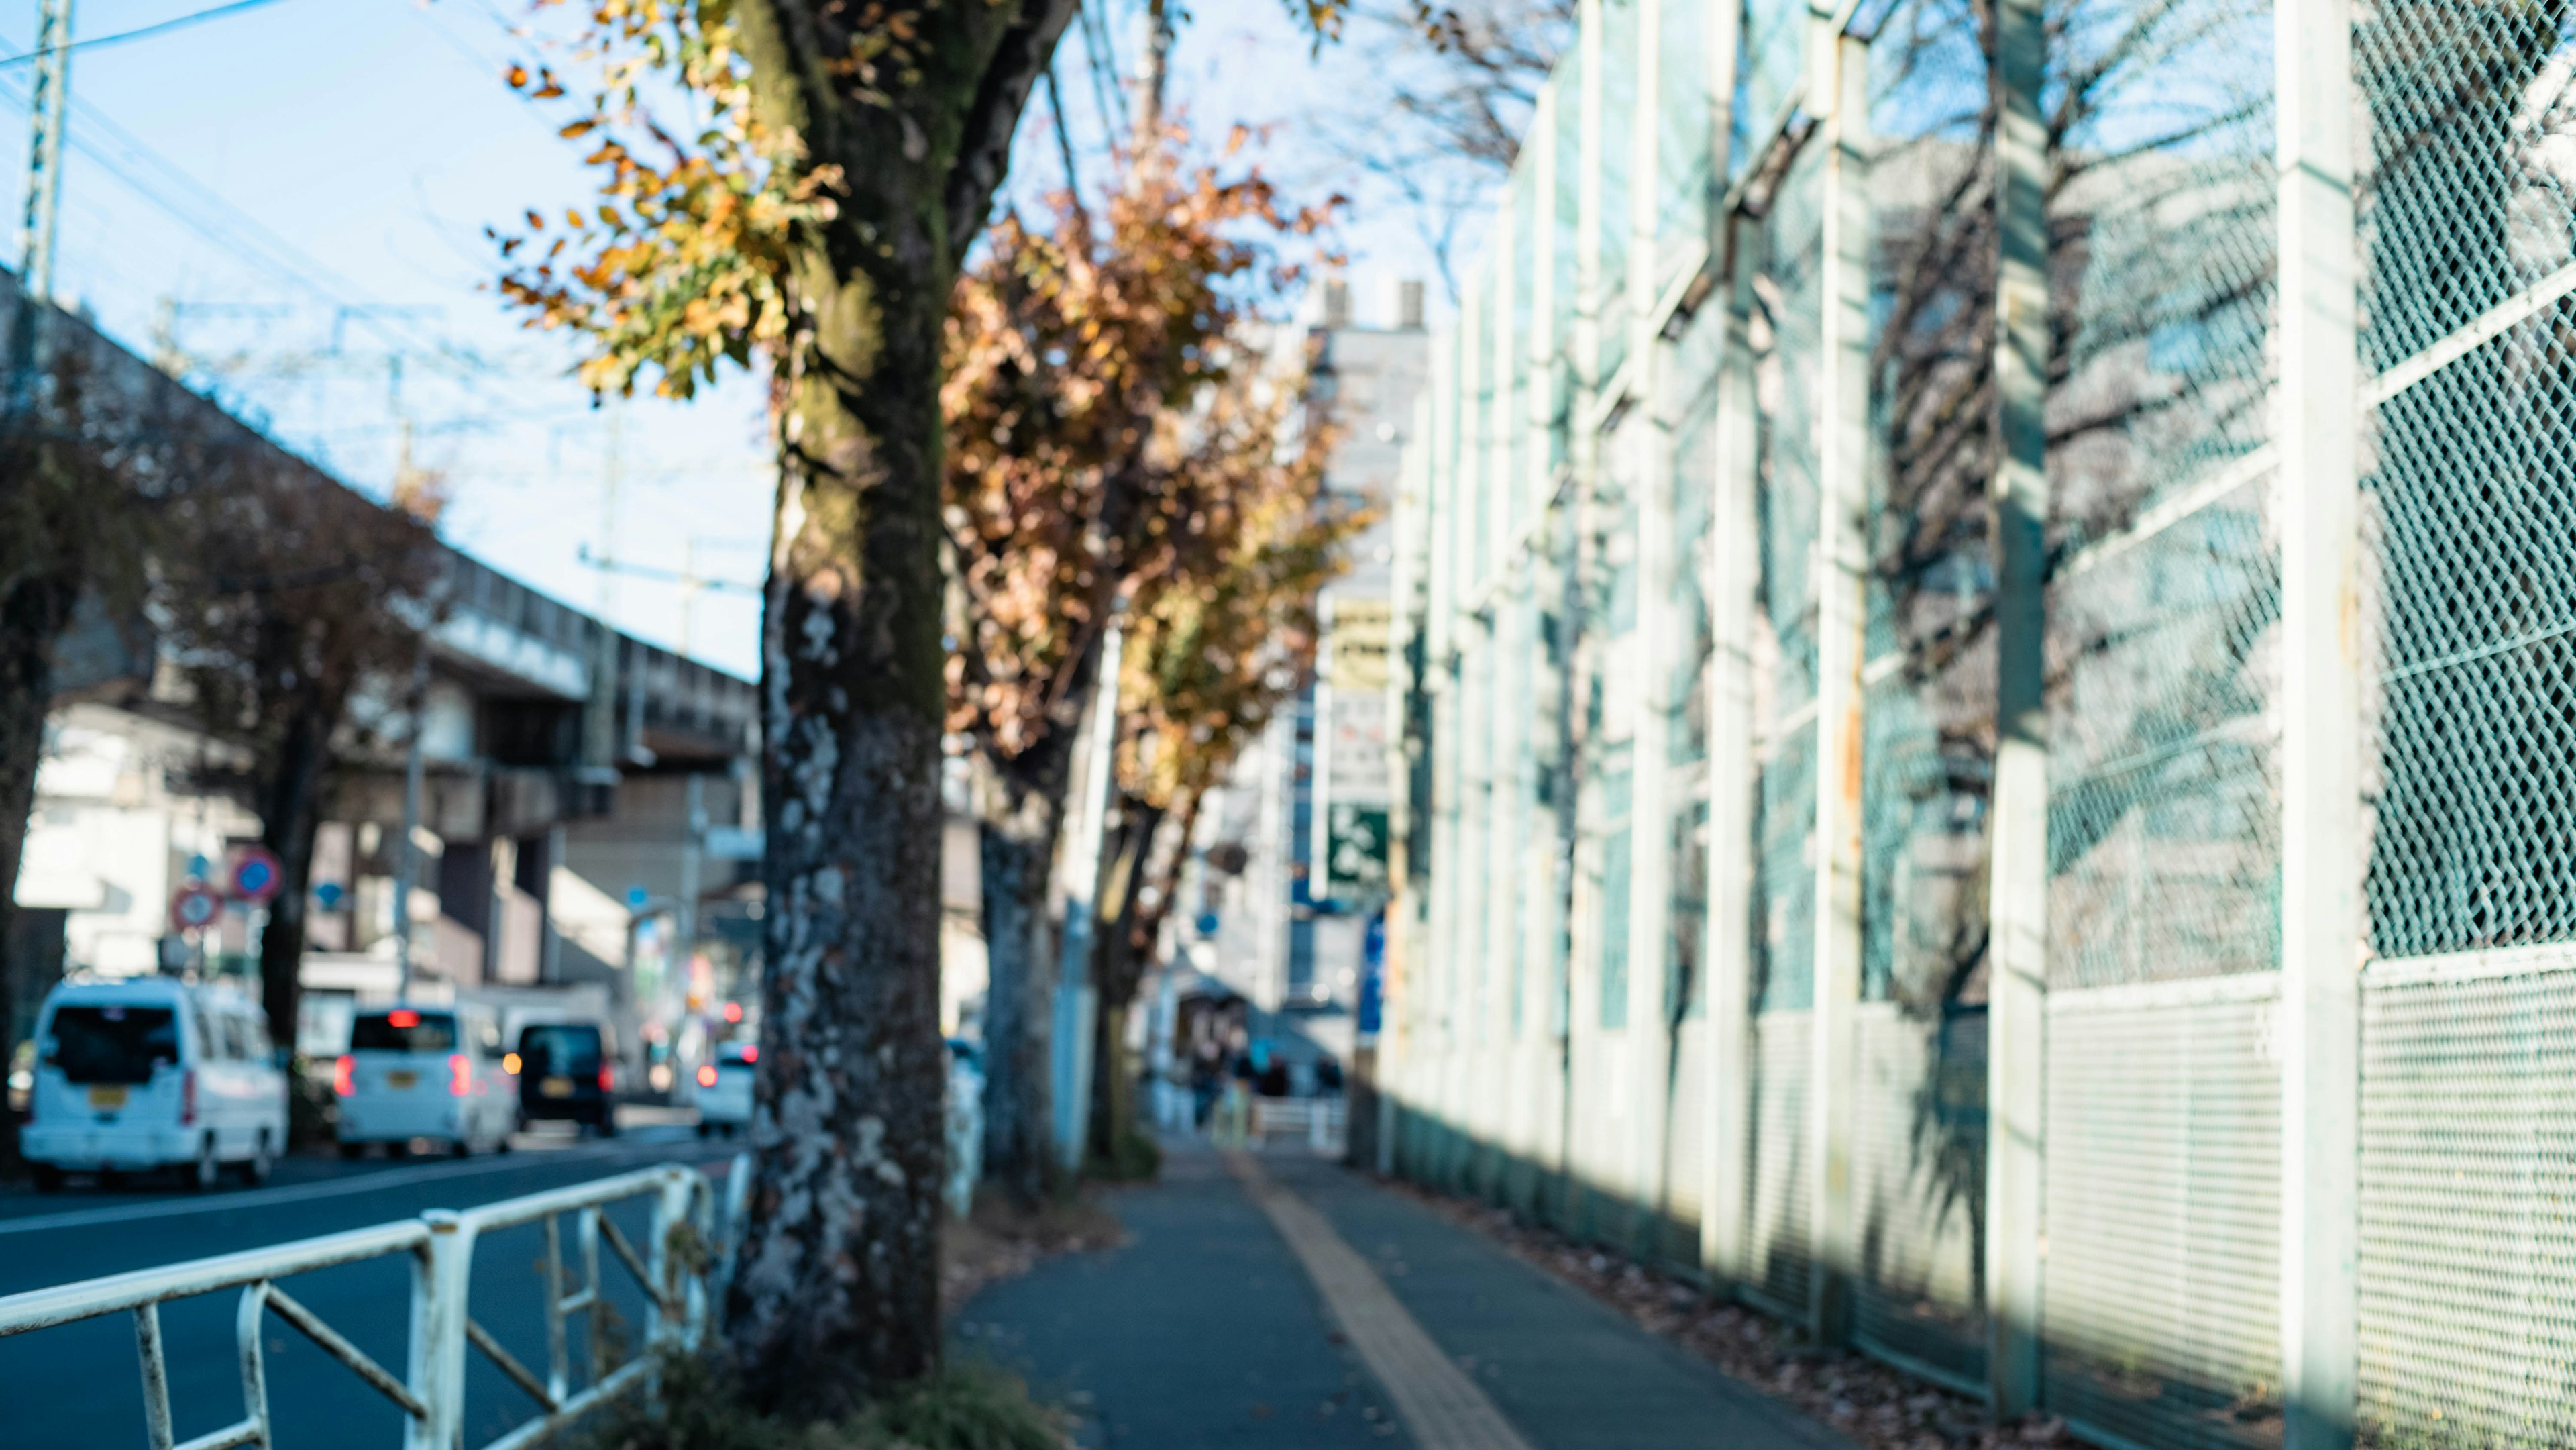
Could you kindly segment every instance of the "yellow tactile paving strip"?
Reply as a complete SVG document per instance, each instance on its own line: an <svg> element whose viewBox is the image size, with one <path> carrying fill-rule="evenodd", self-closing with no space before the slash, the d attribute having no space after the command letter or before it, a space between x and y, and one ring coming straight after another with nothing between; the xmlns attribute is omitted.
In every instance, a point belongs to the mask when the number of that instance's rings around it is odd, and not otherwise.
<svg viewBox="0 0 2576 1450"><path fill-rule="evenodd" d="M1466 1372L1443 1353L1378 1276L1317 1211L1269 1178L1251 1154L1230 1150L1223 1155L1228 1167L1294 1251L1355 1351L1384 1388L1419 1450L1532 1450Z"/></svg>

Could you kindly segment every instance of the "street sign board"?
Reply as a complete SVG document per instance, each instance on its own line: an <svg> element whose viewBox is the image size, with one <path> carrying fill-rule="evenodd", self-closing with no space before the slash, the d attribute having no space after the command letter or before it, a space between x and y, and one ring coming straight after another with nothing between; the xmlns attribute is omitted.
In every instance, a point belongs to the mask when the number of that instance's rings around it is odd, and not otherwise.
<svg viewBox="0 0 2576 1450"><path fill-rule="evenodd" d="M1335 802L1327 810L1326 888L1332 896L1365 898L1383 894L1387 885L1389 813L1384 807Z"/></svg>
<svg viewBox="0 0 2576 1450"><path fill-rule="evenodd" d="M266 848L254 844L242 848L233 861L231 871L231 894L238 899L256 904L263 904L275 898L283 887L283 864Z"/></svg>
<svg viewBox="0 0 2576 1450"><path fill-rule="evenodd" d="M219 896L202 886L192 885L181 888L173 897L169 914L173 924L182 929L199 929L212 924L221 913L223 903Z"/></svg>

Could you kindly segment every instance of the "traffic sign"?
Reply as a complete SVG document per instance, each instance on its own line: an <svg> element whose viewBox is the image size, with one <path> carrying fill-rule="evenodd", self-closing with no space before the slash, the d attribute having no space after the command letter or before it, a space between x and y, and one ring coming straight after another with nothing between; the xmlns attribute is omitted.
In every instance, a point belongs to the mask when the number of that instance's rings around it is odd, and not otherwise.
<svg viewBox="0 0 2576 1450"><path fill-rule="evenodd" d="M337 910L345 894L344 888L338 882L323 882L313 887L313 895L323 911Z"/></svg>
<svg viewBox="0 0 2576 1450"><path fill-rule="evenodd" d="M232 896L256 904L263 904L275 898L283 887L283 868L278 858L264 847L255 844L243 847L232 863L231 876Z"/></svg>
<svg viewBox="0 0 2576 1450"><path fill-rule="evenodd" d="M170 912L172 923L183 930L204 928L214 922L221 913L223 902L215 893L202 886L192 885L181 888L173 897Z"/></svg>

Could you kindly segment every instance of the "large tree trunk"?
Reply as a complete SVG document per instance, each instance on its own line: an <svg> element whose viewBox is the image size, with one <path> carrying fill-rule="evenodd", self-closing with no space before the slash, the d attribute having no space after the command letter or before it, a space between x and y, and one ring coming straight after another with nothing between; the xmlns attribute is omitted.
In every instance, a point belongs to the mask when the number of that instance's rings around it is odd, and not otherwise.
<svg viewBox="0 0 2576 1450"><path fill-rule="evenodd" d="M1050 1077L1053 990L1057 980L1053 934L1048 929L1047 902L1062 818L1062 798L1030 790L979 809L983 925L989 970L984 1027L986 1062L984 1162L987 1174L1024 1207L1044 1197L1052 1161L1052 1099ZM978 794L1006 797L1010 789L996 780Z"/></svg>
<svg viewBox="0 0 2576 1450"><path fill-rule="evenodd" d="M748 1237L729 1299L729 1340L757 1402L794 1413L833 1414L888 1382L923 1375L938 1362L937 1235L943 1155L944 1050L938 1032L941 663L937 556L938 302L947 295L946 264L913 236L890 257L850 257L839 247L809 255L798 279L814 328L788 389L776 554L765 619L766 961L753 1145L758 1158Z"/></svg>
<svg viewBox="0 0 2576 1450"><path fill-rule="evenodd" d="M940 749L945 697L941 578L941 359L944 317L962 244L983 222L1019 112L1071 13L1071 0L1034 0L902 10L911 34L902 59L854 69L856 12L831 0L748 0L737 9L758 119L842 175L838 216L801 239L788 282L797 316L776 386L781 476L764 632L766 887L763 1055L758 1066L750 1222L726 1308L726 1337L754 1403L799 1415L827 1414L937 1365L945 1049L938 1034Z"/></svg>
<svg viewBox="0 0 2576 1450"><path fill-rule="evenodd" d="M983 917L988 955L985 1172L1023 1207L1035 1206L1061 1171L1054 1145L1052 1084L1054 1001L1059 978L1060 939L1049 918L1051 890L1065 822L1080 721L1088 713L1102 664L1102 641L1095 636L1075 657L1053 712L1055 725L1019 754L1005 761L979 757L976 799L982 858Z"/></svg>
<svg viewBox="0 0 2576 1450"><path fill-rule="evenodd" d="M51 653L54 642L70 621L78 591L63 579L43 577L18 581L0 596L0 1067L6 1064L23 1026L14 1019L26 965L14 950L14 894L33 797L51 691ZM12 1168L17 1160L18 1117L0 1104L0 1169Z"/></svg>
<svg viewBox="0 0 2576 1450"><path fill-rule="evenodd" d="M296 1042L300 999L300 961L305 942L307 898L320 811L321 782L328 763L328 736L339 711L325 704L306 704L288 719L277 749L257 786L257 809L263 824L262 845L277 857L281 867L281 889L270 904L260 943L261 996L273 1043L292 1052Z"/></svg>

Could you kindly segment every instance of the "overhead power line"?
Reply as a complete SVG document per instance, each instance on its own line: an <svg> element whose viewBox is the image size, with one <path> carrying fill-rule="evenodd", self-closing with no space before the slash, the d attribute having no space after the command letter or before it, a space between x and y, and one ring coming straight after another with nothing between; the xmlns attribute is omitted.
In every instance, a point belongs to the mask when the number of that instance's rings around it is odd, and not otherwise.
<svg viewBox="0 0 2576 1450"><path fill-rule="evenodd" d="M111 46L189 27L235 13L274 4L278 0L235 0L229 4L114 34L75 41L58 48L63 52L80 51ZM53 52L48 48L40 48L0 59L0 69L30 62Z"/></svg>

